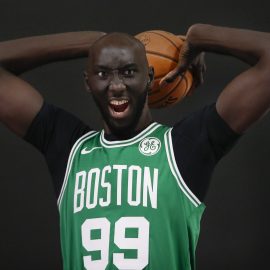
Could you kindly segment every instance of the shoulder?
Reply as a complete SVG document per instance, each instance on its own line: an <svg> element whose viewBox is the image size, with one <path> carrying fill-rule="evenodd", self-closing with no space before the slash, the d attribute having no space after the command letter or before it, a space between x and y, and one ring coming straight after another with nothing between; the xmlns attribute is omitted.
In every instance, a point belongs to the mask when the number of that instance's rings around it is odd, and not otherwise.
<svg viewBox="0 0 270 270"><path fill-rule="evenodd" d="M188 186L201 201L204 198L208 188L213 170L217 163L232 147L237 141L240 135L235 133L219 115L216 109L215 102L202 108L188 115L174 125L171 133L172 141L172 146L177 166L179 169Z"/></svg>
<svg viewBox="0 0 270 270"><path fill-rule="evenodd" d="M211 104L211 105L204 106L204 107L185 116L173 126L173 133L176 134L180 134L178 135L185 133L187 136L189 132L191 136L193 133L200 132L205 128L205 126L211 117L211 115L214 115L216 111L215 108L215 104Z"/></svg>
<svg viewBox="0 0 270 270"><path fill-rule="evenodd" d="M207 141L214 149L218 157L219 158L229 150L240 137L241 135L232 130L226 122L221 118L216 109L216 102L206 106L201 109L194 112L185 117L180 121L173 126L172 134L172 138L173 142L177 142L179 139L184 138L190 141L195 142L199 142L203 143Z"/></svg>
<svg viewBox="0 0 270 270"><path fill-rule="evenodd" d="M40 110L36 116L33 120L24 138L24 139L38 148L43 152L46 152L46 148L50 142L54 142L55 145L58 142L64 141L67 145L72 146L78 138L92 129L89 126L81 121L78 117L61 108L51 104L44 102Z"/></svg>

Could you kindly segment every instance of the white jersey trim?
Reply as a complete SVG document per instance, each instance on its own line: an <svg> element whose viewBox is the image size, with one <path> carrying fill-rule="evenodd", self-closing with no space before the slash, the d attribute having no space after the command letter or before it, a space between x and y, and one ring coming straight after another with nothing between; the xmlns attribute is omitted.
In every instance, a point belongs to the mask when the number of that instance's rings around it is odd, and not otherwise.
<svg viewBox="0 0 270 270"><path fill-rule="evenodd" d="M162 125L155 122L151 124L148 127L132 138L130 139L118 141L109 141L105 139L104 134L104 130L102 130L100 137L100 142L103 147L108 148L112 148L126 146L139 142L140 140L148 135L161 126Z"/></svg>
<svg viewBox="0 0 270 270"><path fill-rule="evenodd" d="M171 128L164 134L164 138L166 151L168 161L171 171L175 178L179 187L186 196L192 203L193 205L197 207L201 204L200 200L196 197L188 187L184 181L182 176L176 163L175 157L173 149L171 132L173 128Z"/></svg>
<svg viewBox="0 0 270 270"><path fill-rule="evenodd" d="M73 161L75 155L77 151L77 150L83 142L90 138L94 137L98 132L94 131L91 131L85 134L76 141L72 148L70 152L68 161L65 174L64 181L62 185L61 191L57 201L58 207L60 212L60 210L61 202L67 185L69 173L70 173L71 165Z"/></svg>

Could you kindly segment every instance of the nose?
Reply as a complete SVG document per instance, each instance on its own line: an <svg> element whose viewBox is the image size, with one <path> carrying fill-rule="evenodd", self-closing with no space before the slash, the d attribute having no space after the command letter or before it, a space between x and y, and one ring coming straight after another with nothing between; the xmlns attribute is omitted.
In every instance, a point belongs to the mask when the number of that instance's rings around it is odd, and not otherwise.
<svg viewBox="0 0 270 270"><path fill-rule="evenodd" d="M122 91L126 90L126 85L124 84L123 79L119 76L118 72L114 72L111 80L109 86L109 90L110 90L118 92L122 92Z"/></svg>

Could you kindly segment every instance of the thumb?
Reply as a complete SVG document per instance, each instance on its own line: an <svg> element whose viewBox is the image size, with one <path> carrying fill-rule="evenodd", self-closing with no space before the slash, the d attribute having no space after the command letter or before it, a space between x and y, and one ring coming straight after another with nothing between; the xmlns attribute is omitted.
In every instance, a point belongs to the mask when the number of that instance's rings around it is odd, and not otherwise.
<svg viewBox="0 0 270 270"><path fill-rule="evenodd" d="M167 74L160 80L159 85L161 88L166 86L167 84L172 82L179 76L186 71L187 67L185 63L180 63L182 64L179 64L171 71Z"/></svg>
<svg viewBox="0 0 270 270"><path fill-rule="evenodd" d="M164 82L169 83L173 82L176 78L178 76L185 72L188 68L191 61L190 52L190 46L189 42L185 41L184 41L179 54L179 58L177 66L171 71L161 79L159 84L162 88L162 83L164 87Z"/></svg>

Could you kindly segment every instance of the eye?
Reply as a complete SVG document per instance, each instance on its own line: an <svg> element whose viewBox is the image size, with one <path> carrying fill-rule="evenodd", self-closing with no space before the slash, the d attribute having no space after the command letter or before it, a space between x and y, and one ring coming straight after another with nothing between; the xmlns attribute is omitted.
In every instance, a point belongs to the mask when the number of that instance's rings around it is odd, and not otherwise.
<svg viewBox="0 0 270 270"><path fill-rule="evenodd" d="M104 71L99 71L98 73L97 71L97 76L101 78L106 78L108 76L108 72Z"/></svg>
<svg viewBox="0 0 270 270"><path fill-rule="evenodd" d="M127 69L123 71L123 75L126 76L133 76L135 72L135 70L133 69Z"/></svg>

